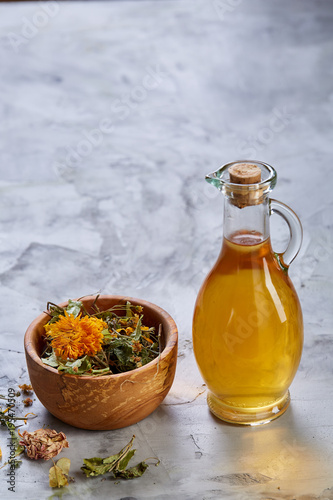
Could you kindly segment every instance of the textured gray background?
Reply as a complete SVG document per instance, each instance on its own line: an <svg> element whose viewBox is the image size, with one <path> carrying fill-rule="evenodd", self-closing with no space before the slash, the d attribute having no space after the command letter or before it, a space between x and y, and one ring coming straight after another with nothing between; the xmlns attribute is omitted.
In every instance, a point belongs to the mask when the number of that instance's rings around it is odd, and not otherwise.
<svg viewBox="0 0 333 500"><path fill-rule="evenodd" d="M112 432L88 432L72 429L49 415L36 400L32 408L39 416L26 426L32 431L45 424L67 433L71 448L62 454L71 458L76 483L70 487L69 496L84 498L191 499L333 499L333 488L332 290L332 233L333 3L329 1L194 0L189 1L67 2L0 4L0 310L0 394L28 380L23 351L23 335L28 324L45 306L47 300L58 301L96 292L124 294L148 299L167 309L179 326L180 346L176 380L168 397L157 411L137 426ZM291 389L292 406L281 419L261 428L238 428L221 423L209 414L201 379L194 361L191 342L191 320L196 293L218 254L222 235L222 196L204 181L204 175L226 162L245 157L265 161L277 168L279 179L273 196L293 207L304 226L304 247L289 271L302 302L305 324L305 346L301 365ZM138 459L156 455L162 460L159 468L151 467L140 480L117 484L111 481L85 480L79 469L83 457L114 452L135 433ZM47 474L50 464L25 460L17 475L16 494L7 491L5 468L0 471L3 498L37 499L50 496ZM282 250L287 240L286 226L274 220L273 225L274 248ZM6 430L1 428L0 443L6 460ZM17 413L25 412L19 397Z"/></svg>

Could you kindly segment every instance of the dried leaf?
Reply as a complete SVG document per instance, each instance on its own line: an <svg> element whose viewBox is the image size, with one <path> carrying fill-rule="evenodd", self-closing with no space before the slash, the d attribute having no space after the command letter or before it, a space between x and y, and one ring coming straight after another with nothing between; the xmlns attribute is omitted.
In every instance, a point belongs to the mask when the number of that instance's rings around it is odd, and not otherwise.
<svg viewBox="0 0 333 500"><path fill-rule="evenodd" d="M58 367L60 363L53 350L52 352L48 357L42 358L41 357L41 361L45 364L50 366L56 368Z"/></svg>
<svg viewBox="0 0 333 500"><path fill-rule="evenodd" d="M74 361L67 361L64 365L63 363L59 363L58 370L64 372L64 373L75 374L79 375L84 373L91 369L91 364L88 359L87 356L82 357L84 358L80 358Z"/></svg>
<svg viewBox="0 0 333 500"><path fill-rule="evenodd" d="M131 308L131 304L128 300L126 303L126 317L132 317L133 315Z"/></svg>
<svg viewBox="0 0 333 500"><path fill-rule="evenodd" d="M4 463L0 468L1 469L8 465L8 463L11 467L12 468L18 469L22 463L22 461L21 460L17 460L14 458L15 459L10 459L9 461Z"/></svg>
<svg viewBox="0 0 333 500"><path fill-rule="evenodd" d="M109 463L104 463L104 459L96 457L92 457L94 458L87 459L83 459L84 464L85 465L81 467L81 469L85 474L87 477L91 477L105 474L105 473L109 472L110 469L112 465Z"/></svg>
<svg viewBox="0 0 333 500"><path fill-rule="evenodd" d="M135 453L136 450L129 450L126 454L118 463L117 470L121 471L125 470L129 462Z"/></svg>
<svg viewBox="0 0 333 500"><path fill-rule="evenodd" d="M71 463L70 459L64 457L60 459L59 459L56 464L59 468L60 467L64 474L69 475L69 472Z"/></svg>
<svg viewBox="0 0 333 500"><path fill-rule="evenodd" d="M102 369L96 369L98 370L93 369L90 371L88 372L90 373L82 374L83 375L101 375L105 375L110 373L110 369L109 368L106 368Z"/></svg>
<svg viewBox="0 0 333 500"><path fill-rule="evenodd" d="M47 314L51 316L51 320L48 322L51 323L58 321L60 316L65 314L65 309L51 302L48 302L47 305Z"/></svg>
<svg viewBox="0 0 333 500"><path fill-rule="evenodd" d="M138 464L126 470L114 470L113 473L116 478L127 479L131 479L142 476L148 467L148 464L143 461Z"/></svg>
<svg viewBox="0 0 333 500"><path fill-rule="evenodd" d="M90 476L95 476L102 475L106 473L111 471L118 466L119 462L125 458L128 453L131 453L131 456L129 459L134 455L130 450L132 446L135 436L133 436L131 440L120 452L115 455L110 456L103 459L96 457L88 459L84 459L84 463L85 465L81 468L88 478Z"/></svg>
<svg viewBox="0 0 333 500"><path fill-rule="evenodd" d="M141 315L137 324L136 328L134 332L131 336L135 341L137 341L139 340L141 336L141 332L142 320L143 316Z"/></svg>
<svg viewBox="0 0 333 500"><path fill-rule="evenodd" d="M81 311L83 305L81 301L74 301L70 299L68 301L68 306L67 304L66 310L68 314L73 314L75 318L76 317L77 317Z"/></svg>
<svg viewBox="0 0 333 500"><path fill-rule="evenodd" d="M50 468L49 473L49 483L50 487L55 488L59 488L68 485L68 480L66 476L59 467L55 465Z"/></svg>
<svg viewBox="0 0 333 500"><path fill-rule="evenodd" d="M122 365L127 366L131 364L131 357L133 356L133 352L132 347L125 343L121 344L123 345L118 345L118 347L115 347L113 351L115 355L119 361Z"/></svg>
<svg viewBox="0 0 333 500"><path fill-rule="evenodd" d="M117 454L104 458L105 459L96 457L88 459L84 459L84 466L81 468L87 477L91 477L105 474L109 472L113 472L114 476L118 478L128 479L138 477L142 475L148 466L144 461L131 468L126 470L127 465L133 456L136 450L131 450L135 436L133 436L130 442Z"/></svg>
<svg viewBox="0 0 333 500"><path fill-rule="evenodd" d="M66 458L60 458L55 465L50 468L49 473L49 483L50 487L55 488L60 488L64 486L68 485L68 478L70 466L70 459Z"/></svg>
<svg viewBox="0 0 333 500"><path fill-rule="evenodd" d="M56 368L60 371L64 373L74 374L79 375L83 374L90 370L91 370L91 364L88 357L86 356L73 361L68 361L65 363L61 360L55 355L54 351L52 351L51 355L41 359L43 363L52 367ZM110 371L107 368L105 372Z"/></svg>
<svg viewBox="0 0 333 500"><path fill-rule="evenodd" d="M7 423L7 427L10 433L11 444L15 446L15 457L20 455L24 450L24 446L21 446L20 443L20 438L15 428L14 424L10 423Z"/></svg>
<svg viewBox="0 0 333 500"><path fill-rule="evenodd" d="M24 417L17 417L13 414L12 410L12 406L8 406L4 411L0 410L0 425L2 425L6 426L10 430L15 429L15 425L13 423L14 421L23 420L25 421L27 419Z"/></svg>

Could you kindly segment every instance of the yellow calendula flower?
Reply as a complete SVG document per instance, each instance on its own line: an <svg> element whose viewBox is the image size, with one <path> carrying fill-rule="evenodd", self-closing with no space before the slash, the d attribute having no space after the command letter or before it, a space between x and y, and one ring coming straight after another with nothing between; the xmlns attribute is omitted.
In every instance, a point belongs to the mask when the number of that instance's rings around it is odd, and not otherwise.
<svg viewBox="0 0 333 500"><path fill-rule="evenodd" d="M45 325L46 334L51 340L51 345L55 352L56 356L62 359L76 359L83 355L95 355L102 349L103 337L102 330L109 328L104 321L94 317L85 316L81 318L81 314L75 318L73 314L65 312L65 316L61 316L57 322Z"/></svg>

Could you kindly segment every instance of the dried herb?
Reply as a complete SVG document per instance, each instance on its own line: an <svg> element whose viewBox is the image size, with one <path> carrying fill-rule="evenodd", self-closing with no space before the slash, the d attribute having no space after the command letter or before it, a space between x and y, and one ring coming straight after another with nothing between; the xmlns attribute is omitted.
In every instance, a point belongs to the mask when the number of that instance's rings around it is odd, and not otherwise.
<svg viewBox="0 0 333 500"><path fill-rule="evenodd" d="M0 468L4 468L10 461L10 464L16 468L21 464L21 460L16 460L16 457L24 452L24 448L19 443L20 439L16 431L15 425L14 425L13 421L22 420L26 421L26 417L15 417L11 412L12 406L8 406L4 411L0 410L0 421L1 425L6 426L10 434L11 443L15 448L15 453L13 457Z"/></svg>
<svg viewBox="0 0 333 500"><path fill-rule="evenodd" d="M11 444L15 446L15 453L14 458L11 459L11 463L18 467L21 461L14 459L19 455L24 452L24 447L19 444L20 438L16 430L14 422L21 420L26 424L27 423L28 415L36 415L32 413L29 413L22 417L17 417L14 412L15 404L9 404L4 410L0 409L0 424L8 429L10 436ZM28 393L32 392L32 386L25 384L21 385L23 386L19 386L22 390L24 392ZM31 398L26 398L23 402L26 406L30 406L32 402ZM8 401L8 396L6 397L0 394L0 399L7 399ZM16 392L15 395L18 396L22 393ZM7 461L3 466L3 467L9 463ZM2 456L0 453L0 458Z"/></svg>
<svg viewBox="0 0 333 500"><path fill-rule="evenodd" d="M0 424L4 426L7 426L10 430L15 427L13 423L11 422L21 420L25 421L27 420L27 416L21 417L17 417L12 415L10 411L12 407L13 406L9 406L4 410L0 410Z"/></svg>
<svg viewBox="0 0 333 500"><path fill-rule="evenodd" d="M87 477L91 477L103 475L109 472L112 472L115 478L130 479L142 476L142 475L149 466L143 461L133 467L126 469L129 462L133 456L136 450L131 448L135 438L134 434L129 443L118 453L105 458L94 457L92 458L83 460L84 464L81 468Z"/></svg>
<svg viewBox="0 0 333 500"><path fill-rule="evenodd" d="M154 328L143 325L143 307L135 306L128 302L124 305L116 305L103 312L98 307L98 297L97 295L92 307L93 313L89 314L81 301L68 300L68 305L64 308L52 303L48 302L47 307L47 313L51 318L45 326L46 333L45 337L46 347L42 355L42 361L64 373L80 375L102 375L119 373L129 371L141 367L159 356L161 349L161 324L157 336Z"/></svg>
<svg viewBox="0 0 333 500"><path fill-rule="evenodd" d="M68 485L69 474L70 464L70 459L66 458L61 458L52 466L49 471L49 483L50 487L55 488L60 488L64 486Z"/></svg>

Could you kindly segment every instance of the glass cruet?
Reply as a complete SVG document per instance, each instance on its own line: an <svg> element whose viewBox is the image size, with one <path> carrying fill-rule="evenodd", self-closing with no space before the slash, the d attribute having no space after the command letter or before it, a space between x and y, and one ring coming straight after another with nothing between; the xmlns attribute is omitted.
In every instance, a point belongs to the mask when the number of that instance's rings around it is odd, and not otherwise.
<svg viewBox="0 0 333 500"><path fill-rule="evenodd" d="M273 167L261 162L242 161L227 164L205 178L225 195L222 249L216 262L200 289L195 305L193 321L193 345L197 364L208 389L207 401L210 409L218 418L231 423L253 425L269 422L284 413L290 402L289 387L295 375L300 361L303 343L303 323L301 307L296 292L288 275L289 266L299 251L302 240L302 226L296 214L284 204L268 197L276 183L277 175ZM269 220L273 212L283 217L290 229L290 241L284 253L274 253L271 246ZM256 172L257 178L253 182L254 177L246 176L248 171ZM240 174L240 178L236 178L232 171Z"/></svg>

